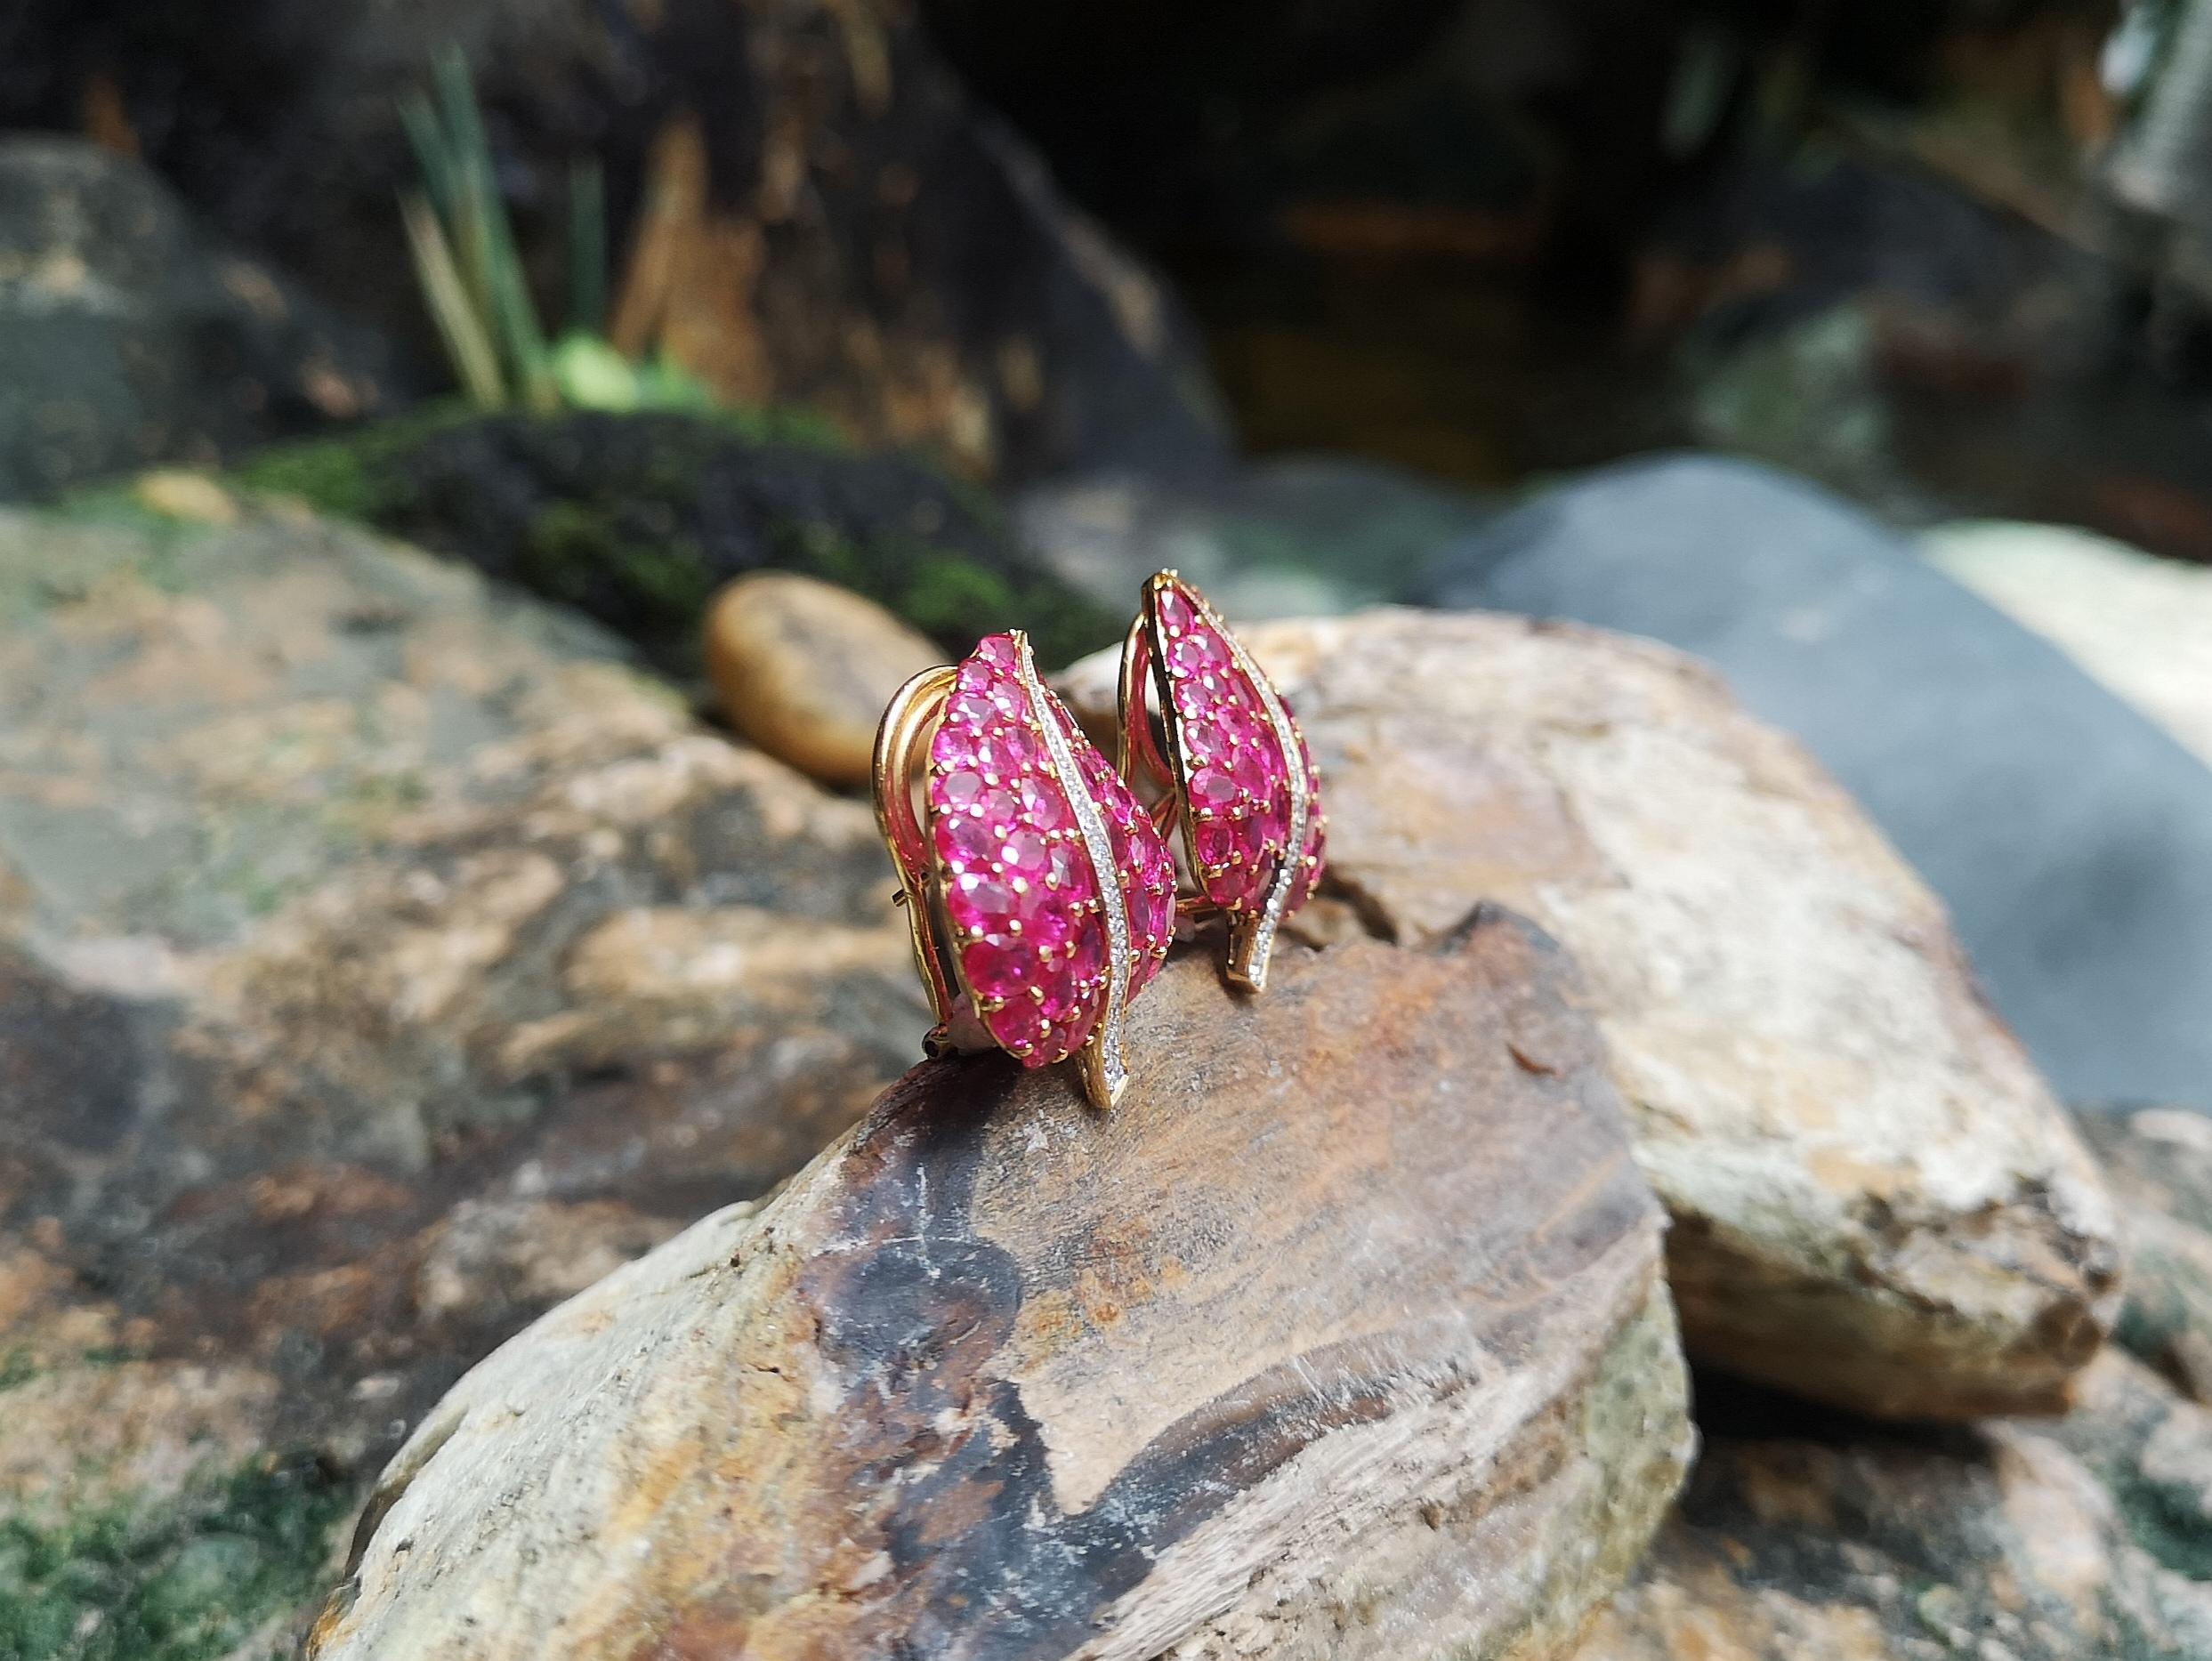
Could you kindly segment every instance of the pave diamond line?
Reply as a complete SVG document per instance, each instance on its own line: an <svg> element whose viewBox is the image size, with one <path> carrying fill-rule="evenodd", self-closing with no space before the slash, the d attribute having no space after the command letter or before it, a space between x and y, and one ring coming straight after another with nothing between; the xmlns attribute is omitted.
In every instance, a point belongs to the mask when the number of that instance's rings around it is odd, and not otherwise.
<svg viewBox="0 0 2212 1661"><path fill-rule="evenodd" d="M1025 635L1017 637L1021 641L1017 673L1043 730L1044 738L1077 823L1096 878L1110 945L1108 996L1096 1028L1102 1074L1110 1101L1128 1077L1122 1052L1122 1017L1132 972L1129 928L1121 879L1113 861L1110 840L1099 809L1091 797L1056 713L1036 676L1033 657Z"/></svg>
<svg viewBox="0 0 2212 1661"><path fill-rule="evenodd" d="M1273 941L1303 858L1309 809L1306 772L1296 728L1272 685L1236 636L1215 619L1216 632L1259 697L1281 754L1290 786L1290 817L1284 855L1280 861L1251 942L1249 977L1255 989L1264 984ZM1210 617L1211 606L1201 604Z"/></svg>

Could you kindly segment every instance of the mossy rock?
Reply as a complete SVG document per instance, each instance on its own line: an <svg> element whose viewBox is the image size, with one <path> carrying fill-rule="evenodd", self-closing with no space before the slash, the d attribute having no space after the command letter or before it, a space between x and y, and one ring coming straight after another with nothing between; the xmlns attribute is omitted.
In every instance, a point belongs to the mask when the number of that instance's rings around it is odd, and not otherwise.
<svg viewBox="0 0 2212 1661"><path fill-rule="evenodd" d="M990 498L908 456L847 451L803 416L671 413L479 415L447 407L362 429L346 437L270 449L241 470L247 486L303 496L324 512L351 517L468 560L490 575L583 610L635 642L656 665L685 674L696 668L699 623L708 597L728 579L764 567L795 570L850 587L879 601L956 653L997 628L1027 627L1044 662L1063 663L1114 638L1118 620L1025 553Z"/></svg>
<svg viewBox="0 0 2212 1661"><path fill-rule="evenodd" d="M157 1499L116 1498L44 1524L14 1514L0 1518L0 1657L75 1657L80 1661L199 1661L279 1651L295 1610L325 1577L336 1536L358 1503L353 1486L309 1459L269 1455L231 1471L196 1476L181 1493Z"/></svg>

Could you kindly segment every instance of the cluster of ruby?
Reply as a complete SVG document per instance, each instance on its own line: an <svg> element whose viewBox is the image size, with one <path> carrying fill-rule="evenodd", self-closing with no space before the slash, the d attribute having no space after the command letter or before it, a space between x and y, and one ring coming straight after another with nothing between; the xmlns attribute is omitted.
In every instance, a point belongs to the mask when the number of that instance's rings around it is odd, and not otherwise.
<svg viewBox="0 0 2212 1661"><path fill-rule="evenodd" d="M1087 1040L1107 1001L1110 945L1096 875L1068 793L1056 772L1039 719L1057 722L1106 826L1122 889L1134 958L1130 996L1156 972L1172 934L1175 893L1172 856L1132 795L1050 692L1041 712L1033 707L1021 675L1021 649L1012 636L989 635L960 666L932 746L927 794L932 835L960 972L994 1040L1030 1067L1064 1060Z"/></svg>
<svg viewBox="0 0 2212 1661"><path fill-rule="evenodd" d="M1288 846L1291 810L1288 765L1260 697L1210 613L1179 583L1167 581L1155 592L1158 638L1170 687L1185 776L1191 851L1205 898L1229 913L1261 911ZM1321 866L1324 842L1318 773L1293 723L1307 793L1306 825L1286 913L1303 904Z"/></svg>

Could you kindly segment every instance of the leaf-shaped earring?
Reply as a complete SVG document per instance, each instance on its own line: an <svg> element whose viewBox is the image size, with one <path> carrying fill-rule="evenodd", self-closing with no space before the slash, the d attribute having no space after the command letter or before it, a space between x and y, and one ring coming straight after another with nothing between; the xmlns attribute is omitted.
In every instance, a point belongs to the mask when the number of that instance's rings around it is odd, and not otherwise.
<svg viewBox="0 0 2212 1661"><path fill-rule="evenodd" d="M1094 1106L1110 1106L1128 1078L1123 1047L1123 1013L1159 968L1174 931L1175 862L1162 836L1121 778L1038 678L1027 639L1017 632L987 637L963 663L918 674L892 698L877 733L873 776L878 819L899 873L919 969L939 1023L926 1042L931 1053L998 1047L1031 1068L1080 1056L1086 1089ZM916 816L914 770L925 738L928 760L921 787L927 823Z"/></svg>
<svg viewBox="0 0 2212 1661"><path fill-rule="evenodd" d="M1141 762L1164 789L1158 818L1164 833L1179 818L1199 899L1185 908L1224 915L1229 932L1228 975L1254 992L1263 988L1279 924L1307 899L1322 872L1325 826L1319 778L1302 735L1273 684L1196 590L1172 571L1160 571L1146 582L1141 610L1125 642L1119 681L1124 771ZM1148 691L1157 692L1165 755L1148 717Z"/></svg>

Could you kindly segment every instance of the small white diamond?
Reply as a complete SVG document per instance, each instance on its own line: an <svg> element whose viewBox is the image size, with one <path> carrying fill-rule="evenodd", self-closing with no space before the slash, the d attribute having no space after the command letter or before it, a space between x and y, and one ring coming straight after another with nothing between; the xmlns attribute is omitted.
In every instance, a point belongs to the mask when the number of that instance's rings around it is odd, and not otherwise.
<svg viewBox="0 0 2212 1661"><path fill-rule="evenodd" d="M1109 835L1096 803L1092 800L1050 697L1038 682L1026 636L1020 637L1019 675L1070 802L1096 879L1110 947L1107 997L1098 1028L1102 1071L1110 1094L1119 1089L1126 1076L1121 1048L1123 1008L1133 972L1126 906L1119 875L1114 865Z"/></svg>
<svg viewBox="0 0 2212 1661"><path fill-rule="evenodd" d="M1249 947L1249 975L1255 984L1264 980L1275 934L1300 867L1309 812L1307 780L1295 727L1272 685L1235 636L1202 601L1199 605L1256 692L1282 757L1290 788L1290 815L1284 857L1279 863Z"/></svg>

